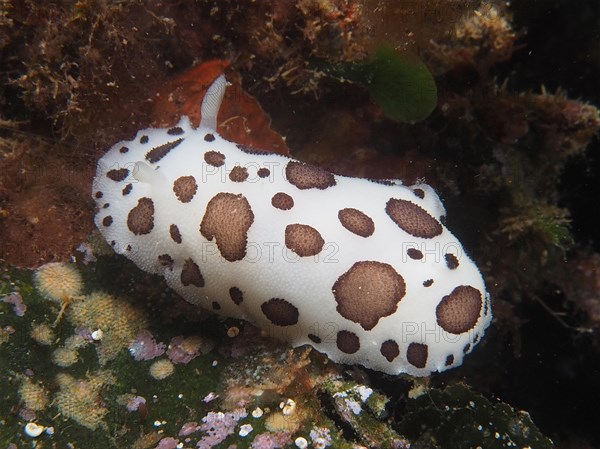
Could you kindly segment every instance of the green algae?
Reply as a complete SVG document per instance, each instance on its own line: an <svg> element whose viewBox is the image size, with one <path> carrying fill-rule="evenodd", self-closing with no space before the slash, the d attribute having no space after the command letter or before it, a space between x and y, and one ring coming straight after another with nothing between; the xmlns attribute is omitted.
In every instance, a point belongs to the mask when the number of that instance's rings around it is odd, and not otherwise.
<svg viewBox="0 0 600 449"><path fill-rule="evenodd" d="M397 53L390 45L382 44L377 49L374 57L361 62L331 65L325 71L334 76L364 85L367 89L376 103L380 106L385 115L394 120L401 122L417 122L426 119L437 105L437 89L433 76L424 63L414 55Z"/></svg>
<svg viewBox="0 0 600 449"><path fill-rule="evenodd" d="M395 120L406 122L412 122L424 120L433 110L437 104L437 89L432 75L423 62L414 56L397 54L392 47L380 46L377 51L374 60L358 70L357 74L362 73L366 75L366 84L372 96L381 107L386 115Z"/></svg>

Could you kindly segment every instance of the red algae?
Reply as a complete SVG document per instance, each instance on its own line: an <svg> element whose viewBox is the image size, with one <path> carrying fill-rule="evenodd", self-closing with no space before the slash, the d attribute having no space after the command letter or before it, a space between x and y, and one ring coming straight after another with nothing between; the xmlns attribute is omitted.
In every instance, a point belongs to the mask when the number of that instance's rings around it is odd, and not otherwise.
<svg viewBox="0 0 600 449"><path fill-rule="evenodd" d="M23 317L28 307L23 303L23 299L19 293L14 293L0 297L0 301L12 305L13 311L17 317Z"/></svg>
<svg viewBox="0 0 600 449"><path fill-rule="evenodd" d="M151 360L165 353L165 343L157 343L149 330L144 330L136 336L129 346L129 351L136 361L147 360Z"/></svg>
<svg viewBox="0 0 600 449"><path fill-rule="evenodd" d="M242 89L240 76L233 73L227 77L229 85L219 111L218 120L218 131L224 138L233 142L284 155L290 155L289 150L283 138L270 128L271 121L256 99ZM179 76L166 83L158 92L153 115L158 126L167 127L176 123L182 115L187 115L196 127L200 122L200 106L207 88L215 78L224 72L229 63L225 61L214 60L205 62L188 70Z"/></svg>
<svg viewBox="0 0 600 449"><path fill-rule="evenodd" d="M185 338L182 336L175 336L171 341L167 350L167 355L172 362L176 364L186 364L188 363L199 355L203 343L201 337L193 336Z"/></svg>

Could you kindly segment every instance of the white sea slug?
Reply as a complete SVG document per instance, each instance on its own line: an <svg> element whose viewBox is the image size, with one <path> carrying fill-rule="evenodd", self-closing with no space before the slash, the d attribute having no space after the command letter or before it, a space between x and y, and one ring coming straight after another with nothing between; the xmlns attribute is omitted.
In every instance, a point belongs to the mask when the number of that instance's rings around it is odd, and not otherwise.
<svg viewBox="0 0 600 449"><path fill-rule="evenodd" d="M491 321L490 301L481 274L453 234L444 225L445 210L435 191L425 183L407 187L398 181L374 181L335 175L322 169L280 155L267 153L224 140L217 132L216 117L228 82L221 76L209 87L202 105L200 126L195 130L186 116L172 129L141 129L133 140L117 143L99 161L92 191L98 207L95 223L116 252L125 255L146 271L163 275L171 287L187 300L225 316L246 319L295 346L310 344L336 362L360 365L390 374L405 373L421 377L459 365L480 339Z"/></svg>

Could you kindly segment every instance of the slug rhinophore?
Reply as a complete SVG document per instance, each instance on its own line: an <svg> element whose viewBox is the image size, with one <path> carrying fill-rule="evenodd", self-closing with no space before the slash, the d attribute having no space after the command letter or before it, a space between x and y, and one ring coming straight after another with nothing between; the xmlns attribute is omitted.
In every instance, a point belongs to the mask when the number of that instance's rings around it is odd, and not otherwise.
<svg viewBox="0 0 600 449"><path fill-rule="evenodd" d="M463 357L479 342L491 320L490 300L479 270L444 224L445 209L436 193L426 184L407 186L398 181L378 181L340 176L284 156L268 153L224 140L217 132L216 117L228 82L220 75L209 88L202 103L200 127L194 129L186 116L173 128L140 130L133 140L117 143L99 160L92 192L98 207L95 224L117 253L125 255L145 271L163 275L169 285L187 300L222 315L247 320L296 346L310 344L336 362L361 365L390 374L405 373L421 377L462 364Z"/></svg>

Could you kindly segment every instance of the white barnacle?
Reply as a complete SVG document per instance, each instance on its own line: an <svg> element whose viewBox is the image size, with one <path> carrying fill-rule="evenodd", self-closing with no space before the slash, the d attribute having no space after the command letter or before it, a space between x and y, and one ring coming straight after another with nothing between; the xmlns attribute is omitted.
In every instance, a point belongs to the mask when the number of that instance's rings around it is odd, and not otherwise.
<svg viewBox="0 0 600 449"><path fill-rule="evenodd" d="M25 434L33 438L35 438L41 435L45 429L45 427L41 425L34 422L30 422L25 425L24 430Z"/></svg>

